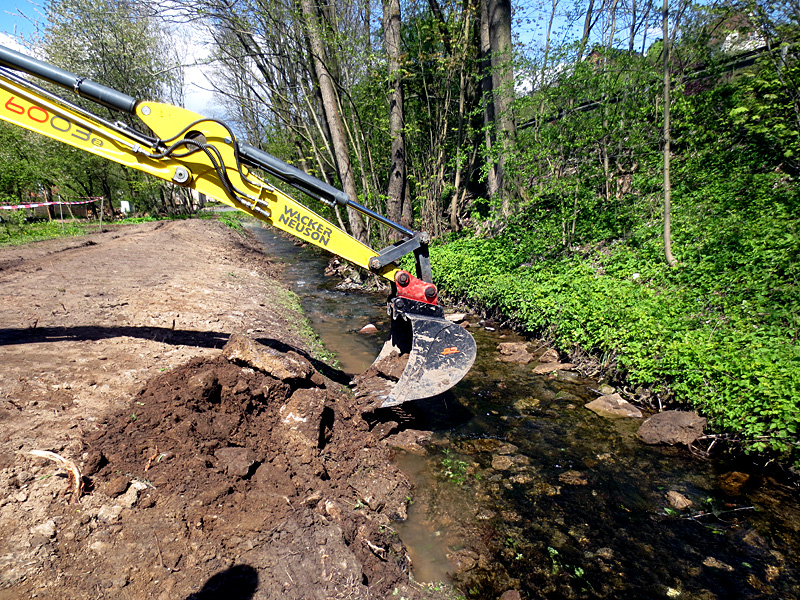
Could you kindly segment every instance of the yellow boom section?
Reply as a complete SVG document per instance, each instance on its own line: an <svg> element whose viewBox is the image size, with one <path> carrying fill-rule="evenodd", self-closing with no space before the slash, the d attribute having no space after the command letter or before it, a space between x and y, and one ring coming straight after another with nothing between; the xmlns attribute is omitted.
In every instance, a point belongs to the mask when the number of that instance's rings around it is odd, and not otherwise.
<svg viewBox="0 0 800 600"><path fill-rule="evenodd" d="M369 260L378 253L248 170L237 161L236 143L230 130L221 123L177 106L154 102L139 102L135 113L159 140L158 147L147 146L144 136L131 135L55 97L6 74L0 69L0 118L6 121L80 149L182 186L189 187L369 270ZM392 281L398 270L393 264L377 272Z"/></svg>

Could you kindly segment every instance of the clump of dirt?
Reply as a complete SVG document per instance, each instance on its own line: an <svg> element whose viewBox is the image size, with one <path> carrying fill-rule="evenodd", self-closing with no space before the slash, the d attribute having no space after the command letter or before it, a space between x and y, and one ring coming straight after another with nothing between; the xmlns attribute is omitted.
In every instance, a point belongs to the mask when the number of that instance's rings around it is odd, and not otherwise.
<svg viewBox="0 0 800 600"><path fill-rule="evenodd" d="M299 353L282 354L235 334L219 356L197 358L150 381L126 410L114 415L84 439L97 472L92 476L92 502L84 502L81 512L62 504L58 529L73 533L60 540L57 563L91 552L93 568L71 574L61 568L61 590L82 586L90 579L94 589L135 587L138 598L199 598L198 582L213 578L253 585L253 598L382 598L400 587L409 598L408 557L390 524L404 517L411 484L390 462L387 449L376 439L347 392L323 376ZM262 354L269 357L272 373L263 370ZM251 352L244 362L238 349L246 344Z"/></svg>
<svg viewBox="0 0 800 600"><path fill-rule="evenodd" d="M389 395L402 375L408 363L410 354L393 351L382 352L376 361L364 372L353 378L354 391L357 397L363 401L365 411L377 411L385 398Z"/></svg>

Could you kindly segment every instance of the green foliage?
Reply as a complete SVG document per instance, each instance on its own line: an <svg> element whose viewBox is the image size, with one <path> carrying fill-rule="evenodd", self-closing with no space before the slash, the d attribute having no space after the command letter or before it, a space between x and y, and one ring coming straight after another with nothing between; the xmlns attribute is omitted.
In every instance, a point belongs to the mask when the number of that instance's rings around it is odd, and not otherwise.
<svg viewBox="0 0 800 600"><path fill-rule="evenodd" d="M466 481L467 477L468 463L455 457L450 449L443 449L444 457L441 462L442 470L442 475L447 479L456 485L461 485Z"/></svg>
<svg viewBox="0 0 800 600"><path fill-rule="evenodd" d="M565 352L576 346L616 360L616 364L634 385L656 386L664 398L696 406L708 417L716 430L735 432L754 450L771 450L800 456L796 439L800 410L800 194L794 179L773 169L753 170L760 156L744 152L720 154L718 143L711 147L698 144L675 165L675 245L680 263L674 270L664 266L660 249L660 230L647 217L649 206L645 196L630 200L639 218L622 239L603 226L605 215L587 215L588 227L578 231L572 250L560 247L559 217L545 210L525 212L526 225L512 223L503 234L493 239L461 238L431 250L435 281L475 304L492 306L530 330L552 336Z"/></svg>
<svg viewBox="0 0 800 600"><path fill-rule="evenodd" d="M553 338L564 352L579 347L603 358L606 367L620 370L632 384L653 387L662 401L694 406L707 416L715 430L731 432L753 450L777 452L800 462L797 433L800 414L800 121L796 90L800 88L800 58L795 45L778 43L754 63L716 71L715 64L730 64L733 56L720 51L729 11L718 17L701 9L692 13L673 50L674 70L685 69L672 89L672 246L679 266L666 267L662 242L663 160L661 151L663 86L658 47L645 57L602 47L594 49L592 59L558 73L516 104L528 126L521 130L506 165L523 189L513 216L497 224L497 214L473 212L475 230L502 232L490 239L461 236L431 250L435 281L452 293L478 305L494 307L529 330ZM753 1L749 16L733 19L747 34L768 32L775 41L796 39L797 13Z"/></svg>
<svg viewBox="0 0 800 600"><path fill-rule="evenodd" d="M25 211L8 211L4 210L0 216L3 220L4 227L0 228L0 245L18 245L41 240L69 236L79 236L91 230L91 226L84 222L69 222L47 221L29 223L25 221ZM96 231L96 225L93 226Z"/></svg>

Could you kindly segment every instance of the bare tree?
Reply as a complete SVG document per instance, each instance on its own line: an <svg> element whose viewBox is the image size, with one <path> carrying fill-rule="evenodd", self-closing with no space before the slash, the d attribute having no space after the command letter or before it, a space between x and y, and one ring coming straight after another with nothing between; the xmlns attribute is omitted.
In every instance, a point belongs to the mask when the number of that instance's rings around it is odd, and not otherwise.
<svg viewBox="0 0 800 600"><path fill-rule="evenodd" d="M358 198L354 174L350 160L349 149L343 126L334 79L327 66L325 48L316 8L311 0L301 0L301 7L306 26L305 30L312 53L312 59L318 82L325 115L330 131L332 145L336 159L338 172L345 192L354 200ZM348 206L348 217L351 234L360 241L367 243L368 233L364 221L360 213Z"/></svg>
<svg viewBox="0 0 800 600"><path fill-rule="evenodd" d="M664 190L663 209L664 214L663 221L663 238L665 257L666 262L671 266L675 266L677 262L672 253L671 230L671 188L670 169L671 147L670 112L670 41L668 33L668 19L669 13L668 0L663 0L662 15L663 49L664 106L663 149L663 186Z"/></svg>
<svg viewBox="0 0 800 600"><path fill-rule="evenodd" d="M492 95L495 106L495 113L501 144L498 162L499 188L502 195L502 214L510 215L510 194L504 189L505 169L505 157L515 137L516 126L512 111L514 95L514 76L511 33L512 13L510 0L487 0L487 6L489 13L489 31L490 35L493 91Z"/></svg>
<svg viewBox="0 0 800 600"><path fill-rule="evenodd" d="M389 114L391 145L391 165L387 190L387 216L395 222L401 222L404 202L409 201L405 198L407 173L406 162L403 80L401 65L401 9L399 0L383 0L384 33L385 45L388 61L389 105ZM402 223L408 227L411 223Z"/></svg>

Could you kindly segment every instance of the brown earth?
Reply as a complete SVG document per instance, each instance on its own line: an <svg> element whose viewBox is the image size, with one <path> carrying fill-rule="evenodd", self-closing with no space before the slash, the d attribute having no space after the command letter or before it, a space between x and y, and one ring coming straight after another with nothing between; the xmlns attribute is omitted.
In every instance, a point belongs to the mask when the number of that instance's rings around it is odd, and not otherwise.
<svg viewBox="0 0 800 600"><path fill-rule="evenodd" d="M383 438L394 423L366 422L356 399L341 385L344 376L315 359L287 293L273 278L278 270L248 238L215 222L195 220L130 226L88 236L0 249L0 599L36 598L211 599L420 597L431 593L410 581L407 552L392 530L392 520L404 517L411 484L393 464ZM67 471L54 462L28 454L32 450L52 450L81 468L86 490L79 499L68 493Z"/></svg>

